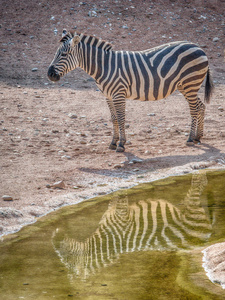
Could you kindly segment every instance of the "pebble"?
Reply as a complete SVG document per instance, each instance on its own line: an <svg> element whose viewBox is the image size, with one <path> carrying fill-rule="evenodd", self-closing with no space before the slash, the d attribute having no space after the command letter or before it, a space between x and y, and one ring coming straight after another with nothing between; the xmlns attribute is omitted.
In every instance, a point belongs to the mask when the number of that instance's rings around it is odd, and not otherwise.
<svg viewBox="0 0 225 300"><path fill-rule="evenodd" d="M7 195L3 195L2 197L3 201L13 201L13 198L11 196Z"/></svg>
<svg viewBox="0 0 225 300"><path fill-rule="evenodd" d="M91 11L89 11L88 14L89 17L97 17L97 12L93 10Z"/></svg>
<svg viewBox="0 0 225 300"><path fill-rule="evenodd" d="M70 160L71 158L71 156L65 155L60 158L65 159L66 159Z"/></svg>
<svg viewBox="0 0 225 300"><path fill-rule="evenodd" d="M220 40L218 39L220 38L216 37L214 39L213 37L213 42L216 42Z"/></svg>
<svg viewBox="0 0 225 300"><path fill-rule="evenodd" d="M115 164L114 167L116 169L118 169L122 167L120 164Z"/></svg>
<svg viewBox="0 0 225 300"><path fill-rule="evenodd" d="M143 162L143 160L138 158L135 158L133 159L129 162L135 163L139 163Z"/></svg>
<svg viewBox="0 0 225 300"><path fill-rule="evenodd" d="M77 117L77 115L72 113L69 113L68 116L72 119L76 119Z"/></svg>
<svg viewBox="0 0 225 300"><path fill-rule="evenodd" d="M150 116L155 116L157 114L153 113L150 113L146 115Z"/></svg>
<svg viewBox="0 0 225 300"><path fill-rule="evenodd" d="M219 112L220 111L224 111L224 108L222 107L218 107Z"/></svg>
<svg viewBox="0 0 225 300"><path fill-rule="evenodd" d="M53 183L51 187L60 189L64 189L65 187L65 183L63 181L60 181Z"/></svg>
<svg viewBox="0 0 225 300"><path fill-rule="evenodd" d="M32 72L34 72L38 71L38 68L34 68L33 67Z"/></svg>
<svg viewBox="0 0 225 300"><path fill-rule="evenodd" d="M81 139L80 144L86 144L88 143L84 140L82 140Z"/></svg>

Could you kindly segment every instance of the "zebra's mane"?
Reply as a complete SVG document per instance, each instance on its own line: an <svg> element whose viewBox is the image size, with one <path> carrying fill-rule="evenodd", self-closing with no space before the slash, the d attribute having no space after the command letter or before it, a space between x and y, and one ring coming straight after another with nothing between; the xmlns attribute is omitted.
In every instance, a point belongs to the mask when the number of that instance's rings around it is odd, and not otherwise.
<svg viewBox="0 0 225 300"><path fill-rule="evenodd" d="M103 48L104 46L104 50L108 50L107 51L112 49L112 44L107 41L106 41L102 39L92 35L88 35L81 33L79 33L80 37L81 37L81 41L89 41L89 39L90 39L94 40L93 39L97 42L95 43L101 42L100 46L99 47L99 48Z"/></svg>
<svg viewBox="0 0 225 300"><path fill-rule="evenodd" d="M102 48L103 48L104 45L104 50L108 50L107 51L112 49L112 44L102 39L92 35L88 35L86 34L73 31L70 31L60 39L60 42L65 42L69 40L75 36L75 35L79 35L82 42L88 43L86 42L93 39L97 42L96 43L100 42L101 43L99 47Z"/></svg>

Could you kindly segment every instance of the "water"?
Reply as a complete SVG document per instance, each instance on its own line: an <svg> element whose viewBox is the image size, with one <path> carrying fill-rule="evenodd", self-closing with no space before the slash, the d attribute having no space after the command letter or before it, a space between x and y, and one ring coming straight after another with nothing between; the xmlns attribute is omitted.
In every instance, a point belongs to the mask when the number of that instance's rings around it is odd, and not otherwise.
<svg viewBox="0 0 225 300"><path fill-rule="evenodd" d="M224 299L225 291L219 286L210 282L206 276L202 266L202 249L211 244L224 241L225 233L225 171L201 171L192 175L173 177L148 184L143 184L129 190L123 190L107 196L97 198L69 207L65 207L38 220L35 224L24 227L20 232L4 238L0 245L0 291L1 299L13 300L20 299L155 299Z"/></svg>

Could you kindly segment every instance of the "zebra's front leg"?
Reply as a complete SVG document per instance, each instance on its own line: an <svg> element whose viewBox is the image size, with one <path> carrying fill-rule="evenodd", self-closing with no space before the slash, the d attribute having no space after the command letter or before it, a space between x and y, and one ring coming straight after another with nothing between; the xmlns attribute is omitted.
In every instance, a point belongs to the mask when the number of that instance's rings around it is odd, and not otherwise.
<svg viewBox="0 0 225 300"><path fill-rule="evenodd" d="M119 127L116 115L116 111L112 100L108 99L107 98L107 103L110 110L112 123L113 123L113 138L111 143L109 147L109 149L114 150L118 149L117 148L117 143L119 140Z"/></svg>
<svg viewBox="0 0 225 300"><path fill-rule="evenodd" d="M188 141L187 140L187 145L191 145L194 143L200 143L200 140L203 135L204 120L205 110L205 106L202 102L197 96L196 99L191 101L190 99L189 101L190 111L192 119L191 129Z"/></svg>
<svg viewBox="0 0 225 300"><path fill-rule="evenodd" d="M119 128L119 144L117 145L116 152L123 152L125 151L125 147L124 146L126 142L125 129L125 98L121 93L118 95L113 97L113 101L116 113L116 116Z"/></svg>

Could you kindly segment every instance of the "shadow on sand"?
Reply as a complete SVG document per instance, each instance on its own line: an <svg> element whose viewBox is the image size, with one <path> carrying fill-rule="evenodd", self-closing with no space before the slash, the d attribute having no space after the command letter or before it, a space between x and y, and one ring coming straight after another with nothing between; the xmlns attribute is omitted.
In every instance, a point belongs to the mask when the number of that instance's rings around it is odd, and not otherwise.
<svg viewBox="0 0 225 300"><path fill-rule="evenodd" d="M205 143L200 144L202 145L195 145L191 147L197 147L204 151L202 154L194 155L177 155L163 156L151 158L143 159L135 155L130 152L123 152L126 160L119 168L112 169L90 168L80 168L81 171L90 173L112 177L116 177L127 178L135 173L138 174L142 174L147 172L151 172L166 168L171 168L183 166L189 163L213 162L223 164L225 165L225 153L221 153L221 150L214 147ZM204 164L198 168L204 168Z"/></svg>

